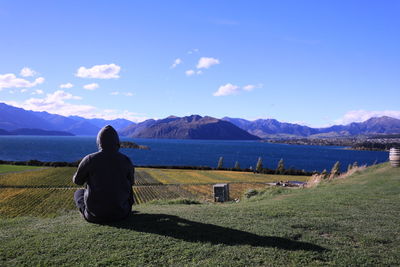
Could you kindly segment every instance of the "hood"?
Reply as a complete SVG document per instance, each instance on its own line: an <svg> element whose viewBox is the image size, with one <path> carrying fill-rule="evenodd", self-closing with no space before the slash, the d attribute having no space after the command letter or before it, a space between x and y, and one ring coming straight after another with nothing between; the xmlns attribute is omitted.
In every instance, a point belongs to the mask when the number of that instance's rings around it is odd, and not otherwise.
<svg viewBox="0 0 400 267"><path fill-rule="evenodd" d="M97 136L97 145L99 150L106 151L114 151L114 152L118 151L120 147L120 143L118 134L115 129L111 126L107 125L100 130Z"/></svg>

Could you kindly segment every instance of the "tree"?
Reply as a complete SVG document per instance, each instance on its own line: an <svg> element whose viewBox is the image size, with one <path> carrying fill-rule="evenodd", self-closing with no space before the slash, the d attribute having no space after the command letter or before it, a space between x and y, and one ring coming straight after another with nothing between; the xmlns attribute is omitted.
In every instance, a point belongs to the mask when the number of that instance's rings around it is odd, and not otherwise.
<svg viewBox="0 0 400 267"><path fill-rule="evenodd" d="M328 174L326 169L324 169L321 173L322 178L325 179L328 177Z"/></svg>
<svg viewBox="0 0 400 267"><path fill-rule="evenodd" d="M221 156L219 159L217 169L222 169L223 167L224 162L224 158Z"/></svg>
<svg viewBox="0 0 400 267"><path fill-rule="evenodd" d="M284 163L283 159L279 159L281 160L279 161L275 172L277 174L284 174L285 169L284 167Z"/></svg>
<svg viewBox="0 0 400 267"><path fill-rule="evenodd" d="M348 173L352 168L353 167L352 164L349 164L347 170Z"/></svg>
<svg viewBox="0 0 400 267"><path fill-rule="evenodd" d="M240 169L240 165L238 161L236 161L234 167L235 170L239 170Z"/></svg>
<svg viewBox="0 0 400 267"><path fill-rule="evenodd" d="M263 166L262 159L263 158L259 157L256 165L256 170L258 173L262 172Z"/></svg>
<svg viewBox="0 0 400 267"><path fill-rule="evenodd" d="M340 163L341 162L337 161L332 168L331 172L331 176L329 177L333 178L339 175L340 173Z"/></svg>

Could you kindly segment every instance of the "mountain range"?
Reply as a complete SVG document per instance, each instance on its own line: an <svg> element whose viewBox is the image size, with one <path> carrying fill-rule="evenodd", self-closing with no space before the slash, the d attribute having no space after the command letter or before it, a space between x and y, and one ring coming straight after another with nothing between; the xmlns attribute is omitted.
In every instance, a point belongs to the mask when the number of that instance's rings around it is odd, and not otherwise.
<svg viewBox="0 0 400 267"><path fill-rule="evenodd" d="M346 125L338 125L322 128L313 128L296 124L286 123L282 123L274 119L261 119L253 121L250 121L238 118L232 118L226 117L222 119L230 122L254 135L255 135L261 138L274 138L313 137L348 137L361 135L390 134L400 133L400 120L390 117L384 116L377 118L378 117L371 118L363 122L357 123L353 123Z"/></svg>
<svg viewBox="0 0 400 267"><path fill-rule="evenodd" d="M109 120L99 119L88 119L76 116L65 117L60 115L43 112L30 111L26 110L2 103L0 103L0 129L8 131L12 131L23 128L36 129L40 129L50 131L62 131L71 133L75 135L96 135L101 128L106 125L112 125L115 129L120 130L134 123L124 119Z"/></svg>
<svg viewBox="0 0 400 267"><path fill-rule="evenodd" d="M274 119L260 119L252 121L239 118L232 118L226 117L218 119L212 117L195 115L183 117L170 116L164 119L156 120L152 119L137 123L124 119L107 120L101 119L88 119L77 116L71 116L67 117L55 114L44 112L29 111L2 103L0 103L0 133L21 132L21 129L27 129L31 132L37 129L47 131L60 131L77 135L95 135L104 125L111 125L122 135L137 138L203 139L230 140L253 140L271 138L339 137L349 137L361 135L394 134L400 134L400 120L388 117L371 118L364 122L320 128L314 128L297 124L280 122Z"/></svg>

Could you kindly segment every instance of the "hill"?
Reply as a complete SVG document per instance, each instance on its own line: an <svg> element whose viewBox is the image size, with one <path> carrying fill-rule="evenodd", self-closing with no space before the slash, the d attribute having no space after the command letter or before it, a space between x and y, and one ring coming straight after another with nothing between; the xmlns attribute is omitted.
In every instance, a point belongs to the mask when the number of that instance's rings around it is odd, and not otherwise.
<svg viewBox="0 0 400 267"><path fill-rule="evenodd" d="M171 116L167 118L159 120L151 120L131 126L121 131L122 134L134 138L153 138L176 139L200 139L223 140L257 140L259 138L226 121L206 116L202 117L198 115L191 115L193 116L179 117Z"/></svg>
<svg viewBox="0 0 400 267"><path fill-rule="evenodd" d="M318 137L349 137L361 135L392 134L396 134L400 133L400 120L393 118L384 116L377 118L371 118L366 121L358 123L353 123L346 125L336 125L324 128L314 128L297 124L285 123L280 122L274 119L261 119L253 121L243 120L245 119L225 117L222 119L230 122L254 135L258 136L261 138L298 138L309 137L313 138Z"/></svg>
<svg viewBox="0 0 400 267"><path fill-rule="evenodd" d="M107 265L158 266L162 265L199 266L398 266L400 261L400 248L398 216L400 212L399 169L392 168L386 164L371 167L346 178L325 182L314 188L293 190L280 188L262 190L255 196L239 203L187 205L162 203L133 206L135 211L129 219L121 222L101 225L86 223L75 210L70 212L61 208L66 204L72 208L73 189L23 188L0 188L0 234L2 238L0 266L29 265ZM26 202L25 212L36 212L35 216L8 218L2 214L16 210L15 201ZM54 168L46 181L53 182L65 173L70 181L73 170L66 172L64 168ZM52 217L39 215L50 205L54 210ZM24 172L26 180L30 174ZM36 197L43 191L42 197Z"/></svg>

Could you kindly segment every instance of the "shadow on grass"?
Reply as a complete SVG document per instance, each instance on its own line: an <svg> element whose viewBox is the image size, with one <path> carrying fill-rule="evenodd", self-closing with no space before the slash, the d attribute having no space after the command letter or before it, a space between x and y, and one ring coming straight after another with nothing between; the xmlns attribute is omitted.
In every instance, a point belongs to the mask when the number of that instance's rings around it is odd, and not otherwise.
<svg viewBox="0 0 400 267"><path fill-rule="evenodd" d="M302 250L322 252L327 249L310 243L302 242L280 237L268 236L262 236L247 232L233 229L211 224L207 224L188 220L176 216L164 214L147 214L133 213L130 217L123 221L106 224L109 226L120 228L133 230L139 232L151 233L175 238L190 242L200 242L216 244L223 244L232 246L237 245L248 245L258 247L274 247L287 250Z"/></svg>

